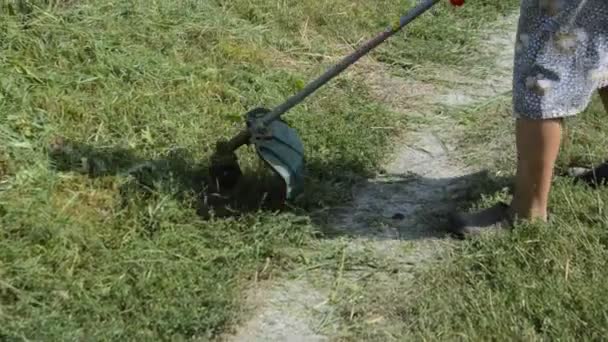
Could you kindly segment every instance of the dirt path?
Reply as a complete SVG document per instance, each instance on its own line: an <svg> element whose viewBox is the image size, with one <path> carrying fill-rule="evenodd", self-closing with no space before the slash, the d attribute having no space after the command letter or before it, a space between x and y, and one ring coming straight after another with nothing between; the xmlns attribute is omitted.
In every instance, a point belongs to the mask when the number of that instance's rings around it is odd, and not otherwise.
<svg viewBox="0 0 608 342"><path fill-rule="evenodd" d="M437 218L450 209L451 199L459 197L471 181L474 171L459 164L457 152L451 146L455 124L447 117L419 127L417 132L407 132L407 139L399 141L393 154L387 158L385 173L358 186L354 191L354 202L342 208L333 208L331 225L336 231L354 237L349 242L349 248L372 248L411 267L421 267L439 251L446 242L442 233L435 228L439 223ZM441 69L434 72L437 82L420 82L390 76L385 66L372 62L363 62L355 69L368 75L368 83L377 98L404 115L435 112L442 108L475 104L510 90L510 71L517 15L513 15L505 20L496 31L487 32L488 38L482 50L495 62L466 75L460 70ZM328 296L305 279L284 281L270 286L252 290L250 298L254 313L250 321L240 327L230 341L328 341L338 328ZM457 88L438 85L458 83ZM406 244L409 248L401 248Z"/></svg>

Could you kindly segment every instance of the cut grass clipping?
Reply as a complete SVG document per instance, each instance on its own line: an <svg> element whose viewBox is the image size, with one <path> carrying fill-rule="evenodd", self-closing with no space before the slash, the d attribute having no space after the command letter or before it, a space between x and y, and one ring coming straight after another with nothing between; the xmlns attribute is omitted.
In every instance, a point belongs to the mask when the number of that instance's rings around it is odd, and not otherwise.
<svg viewBox="0 0 608 342"><path fill-rule="evenodd" d="M234 322L243 285L252 280L260 264L272 260L264 277L289 265L293 248L304 247L314 232L301 210L281 214L253 210L238 218L200 220L203 163L218 138L226 138L242 127L242 112L260 104L271 106L294 92L345 51L344 42L352 44L379 31L412 4L401 1L245 1L6 1L0 2L0 300L0 338L8 340L89 340L178 339L215 337ZM374 126L399 125L399 118L368 98L365 86L342 77L286 117L301 132L310 165L308 191L299 209L349 200L343 194L351 179L373 171L385 150L389 132L368 129ZM481 27L479 15L493 19L510 6L487 0L457 12L445 5L413 25L406 38L398 38L374 54L388 63L405 66L430 61L463 61L474 38L466 31ZM49 142L68 154L68 164L49 158ZM250 170L256 166L252 153L245 153L243 164Z"/></svg>

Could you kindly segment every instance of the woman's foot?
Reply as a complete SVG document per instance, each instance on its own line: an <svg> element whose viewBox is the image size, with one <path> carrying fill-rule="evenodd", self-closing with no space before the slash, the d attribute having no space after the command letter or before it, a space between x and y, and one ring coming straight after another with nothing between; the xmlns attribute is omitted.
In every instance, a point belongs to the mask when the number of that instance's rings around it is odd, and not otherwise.
<svg viewBox="0 0 608 342"><path fill-rule="evenodd" d="M569 176L574 178L574 182L582 182L592 187L602 186L608 184L608 162L604 162L595 168L591 169L587 168L575 167L570 168L568 171Z"/></svg>
<svg viewBox="0 0 608 342"><path fill-rule="evenodd" d="M460 237L463 238L480 235L486 232L499 231L503 231L511 229L513 225L513 215L508 204L501 202L491 207L474 213L460 213L453 215L450 219L450 231Z"/></svg>

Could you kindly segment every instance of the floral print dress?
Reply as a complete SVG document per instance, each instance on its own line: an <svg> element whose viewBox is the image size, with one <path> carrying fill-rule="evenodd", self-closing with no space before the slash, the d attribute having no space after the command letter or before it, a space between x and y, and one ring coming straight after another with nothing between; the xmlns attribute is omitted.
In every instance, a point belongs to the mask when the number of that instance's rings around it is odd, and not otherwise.
<svg viewBox="0 0 608 342"><path fill-rule="evenodd" d="M522 0L515 52L513 83L513 111L516 118L543 119L561 118L578 114L587 107L594 92L599 88L608 87L608 0Z"/></svg>

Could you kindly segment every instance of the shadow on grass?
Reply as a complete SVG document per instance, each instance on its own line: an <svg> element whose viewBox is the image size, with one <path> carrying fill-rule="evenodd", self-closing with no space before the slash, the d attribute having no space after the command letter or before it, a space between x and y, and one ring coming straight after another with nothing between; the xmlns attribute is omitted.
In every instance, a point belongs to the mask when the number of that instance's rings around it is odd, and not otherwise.
<svg viewBox="0 0 608 342"><path fill-rule="evenodd" d="M58 138L50 144L48 153L54 169L60 172L75 172L93 178L122 175L127 180L119 187L124 205L133 196L147 197L159 192L168 193L177 199L191 204L193 197L196 211L204 220L216 217L232 217L261 210L284 211L282 183L278 179L264 175L245 174L231 192L212 183L208 174L208 165L204 162L199 163L185 150L172 150L164 157L152 160L143 158L132 149L120 148L97 148L86 144Z"/></svg>
<svg viewBox="0 0 608 342"><path fill-rule="evenodd" d="M385 175L360 182L353 191L357 196L347 205L328 209L323 213L314 216L313 220L317 226L321 227L326 236L339 236L364 237L376 239L409 240L444 237L448 234L449 214L459 210L466 210L474 203L480 201L484 195L492 195L506 188L510 188L511 178L494 176L489 171L480 171L455 177L434 178L415 175Z"/></svg>
<svg viewBox="0 0 608 342"><path fill-rule="evenodd" d="M510 179L490 176L488 172L480 172L458 177L437 179L414 176L395 175L384 181L376 182L369 180L354 182L357 187L364 186L369 197L362 202L356 197L352 203L327 209L320 207L313 197L319 194L314 190L305 192L309 197L292 206L284 202L284 186L281 180L269 173L259 174L245 173L235 188L228 192L209 181L207 161L197 162L184 150L174 150L163 158L149 160L141 157L133 149L117 148L100 148L59 138L49 145L49 154L54 170L61 172L76 172L93 178L122 175L128 180L119 188L124 206L134 196L147 197L159 192L170 192L173 197L194 208L202 219L234 217L261 211L284 212L288 211L309 216L327 238L339 236L364 236L411 240L446 234L440 218L450 210L464 207L478 200L485 194L491 194L509 185ZM363 166L350 165L347 161L337 161L335 165L311 163L307 166L310 174L317 176L314 181L316 187L329 187L343 190L345 186L335 186L336 176L342 170L347 170L351 174L362 174ZM394 230L387 235L368 227L378 224L377 219L383 220ZM448 192L449 200L437 204L438 198L431 193L439 190ZM416 195L401 189L416 190ZM336 228L338 219L342 223L340 228ZM376 219L376 223L370 223L369 218ZM386 196L392 196L387 202Z"/></svg>

